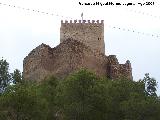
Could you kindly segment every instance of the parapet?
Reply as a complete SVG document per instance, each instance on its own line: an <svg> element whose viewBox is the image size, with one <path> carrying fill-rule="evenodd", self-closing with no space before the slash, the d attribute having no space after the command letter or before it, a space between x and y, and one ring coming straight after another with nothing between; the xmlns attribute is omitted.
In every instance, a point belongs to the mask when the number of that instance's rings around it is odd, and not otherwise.
<svg viewBox="0 0 160 120"><path fill-rule="evenodd" d="M65 20L61 20L61 24L81 24L79 23L83 24L81 23L90 24L104 24L104 20L69 20L71 21Z"/></svg>

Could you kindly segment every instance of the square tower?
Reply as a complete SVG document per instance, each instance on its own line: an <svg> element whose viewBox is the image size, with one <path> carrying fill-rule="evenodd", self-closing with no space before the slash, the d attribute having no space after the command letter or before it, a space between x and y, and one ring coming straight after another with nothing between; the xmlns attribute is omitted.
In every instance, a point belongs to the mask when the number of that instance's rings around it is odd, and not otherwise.
<svg viewBox="0 0 160 120"><path fill-rule="evenodd" d="M60 36L60 41L61 43L65 40L69 38L83 42L84 44L88 46L92 49L100 52L104 54L105 54L105 50L104 37L104 22L102 19L99 23L99 20L95 21L96 20L89 21L91 20L78 20L80 21L74 20L74 23L71 19L68 23L68 21L62 22L64 21L61 21Z"/></svg>

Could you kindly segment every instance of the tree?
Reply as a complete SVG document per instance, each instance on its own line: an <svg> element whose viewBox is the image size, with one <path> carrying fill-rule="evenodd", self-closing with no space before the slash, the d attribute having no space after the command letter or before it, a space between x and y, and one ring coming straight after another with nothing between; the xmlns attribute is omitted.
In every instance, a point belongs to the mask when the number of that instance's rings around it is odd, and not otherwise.
<svg viewBox="0 0 160 120"><path fill-rule="evenodd" d="M9 85L11 78L9 71L9 63L5 60L2 58L0 61L0 93L4 92L5 88Z"/></svg>
<svg viewBox="0 0 160 120"><path fill-rule="evenodd" d="M22 84L19 84L10 86L0 98L0 112L4 114L2 117L6 115L9 120L11 119L12 120L47 120L48 107L48 103L47 103L45 98L40 96L40 90L38 84L34 83L26 83Z"/></svg>
<svg viewBox="0 0 160 120"><path fill-rule="evenodd" d="M150 78L149 73L146 73L145 76L142 81L144 82L145 86L145 91L147 96L157 97L156 91L157 91L156 87L157 89L157 83L155 79L154 78Z"/></svg>
<svg viewBox="0 0 160 120"><path fill-rule="evenodd" d="M85 70L80 70L80 71L70 76L63 81L61 82L60 89L59 97L60 97L58 101L59 101L61 106L60 106L64 120L73 120L71 119L78 120L104 120L105 106L105 100L103 96L103 89L100 89L100 85L99 81L100 79L94 74Z"/></svg>
<svg viewBox="0 0 160 120"><path fill-rule="evenodd" d="M120 110L122 111L123 115L123 119L126 120L159 120L160 118L159 111L160 113L160 102L157 98L156 91L156 84L157 84L155 79L149 77L149 74L145 74L145 75L144 79L137 82L131 82L134 84L130 85L126 84L126 85L129 89L124 92L128 97L127 99L122 99L124 100L120 102ZM127 94L128 93L130 94Z"/></svg>
<svg viewBox="0 0 160 120"><path fill-rule="evenodd" d="M151 79L147 73L143 81L136 82L123 78L115 80L109 80L111 79L97 77L95 74L84 69L80 70L80 71L70 75L62 80L54 77L49 77L42 81L38 83L34 82L24 81L23 84L13 84L7 87L4 93L0 95L0 120L56 120L118 120L160 120L160 99L154 95L156 83L155 80Z"/></svg>
<svg viewBox="0 0 160 120"><path fill-rule="evenodd" d="M45 80L41 82L40 86L39 87L40 94L41 98L45 99L45 100L47 104L47 110L46 117L47 115L47 120L54 120L58 118L60 116L56 116L58 115L58 106L56 100L57 89L58 83L59 85L58 79L53 76L48 76L50 77L45 78Z"/></svg>
<svg viewBox="0 0 160 120"><path fill-rule="evenodd" d="M24 81L23 84L18 84L10 85L0 97L0 120L2 119L3 120L9 119L14 120L55 120L56 118L57 106L55 101L56 93L56 87L58 83L56 78L52 77L50 77L39 83L28 81Z"/></svg>
<svg viewBox="0 0 160 120"><path fill-rule="evenodd" d="M22 83L22 75L20 71L21 70L15 69L13 73L11 73L12 80L14 84L21 83Z"/></svg>

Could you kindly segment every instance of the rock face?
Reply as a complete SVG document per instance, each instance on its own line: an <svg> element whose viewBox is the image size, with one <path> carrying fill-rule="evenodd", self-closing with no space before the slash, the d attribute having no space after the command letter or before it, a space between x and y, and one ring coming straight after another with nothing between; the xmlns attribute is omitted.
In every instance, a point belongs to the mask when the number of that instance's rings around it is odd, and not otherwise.
<svg viewBox="0 0 160 120"><path fill-rule="evenodd" d="M54 48L51 48L50 46L43 44L40 45L34 49L24 58L23 65L23 75L25 79L30 80L34 80L39 81L43 80L46 76L51 75L53 75L60 78L63 78L71 73L72 73L82 68L85 68L96 73L98 75L107 77L113 79L117 78L121 76L127 77L127 78L132 80L132 71L131 64L128 59L125 64L119 64L119 63L115 55L111 55L107 56L104 54L103 45L101 47L101 44L97 43L97 48L96 46L94 50L95 43L92 47L91 41L90 39L88 43L81 40L77 40L71 36L71 38L66 38L65 40L65 36L61 35L63 39L60 40L62 40L60 44ZM61 28L61 32L63 32L62 27ZM85 39L86 41L89 39ZM94 42L97 40L93 40ZM69 34L72 34L72 30L71 33Z"/></svg>

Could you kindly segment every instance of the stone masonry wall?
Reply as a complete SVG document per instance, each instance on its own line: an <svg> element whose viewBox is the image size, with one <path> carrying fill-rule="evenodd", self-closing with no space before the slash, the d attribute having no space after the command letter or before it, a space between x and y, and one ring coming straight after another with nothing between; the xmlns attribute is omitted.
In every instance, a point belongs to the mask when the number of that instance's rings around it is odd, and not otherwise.
<svg viewBox="0 0 160 120"><path fill-rule="evenodd" d="M110 55L106 58L108 58L107 70L106 74L108 78L115 79L119 78L120 77L124 77L131 80L133 79L132 76L132 71L131 64L129 60L127 60L125 64L119 64L118 60L115 55Z"/></svg>
<svg viewBox="0 0 160 120"><path fill-rule="evenodd" d="M100 23L99 20L95 21L96 20L92 20L92 23L89 19L88 21L84 20L83 21L79 20L80 21L74 20L74 23L71 19L71 21L64 21L66 22L61 21L60 36L60 41L61 43L65 40L69 38L70 38L81 41L82 42L86 44L86 45L91 47L91 49L96 50L104 54L105 54L105 50L104 37L104 24L102 19Z"/></svg>
<svg viewBox="0 0 160 120"><path fill-rule="evenodd" d="M48 46L44 44L42 44L40 45L31 51L28 55L28 56L25 57L23 61L23 75L25 79L36 80L43 79L45 75L46 77L48 74L48 70L47 72L44 68L43 70L43 60L45 59L49 59L49 52L48 52L51 48Z"/></svg>
<svg viewBox="0 0 160 120"><path fill-rule="evenodd" d="M101 76L105 76L112 79L115 79L119 77L125 77L132 80L132 72L131 63L127 60L125 64L119 64L118 60L115 55L111 55L107 56L105 55L104 32L104 26L103 19L101 22L92 20L92 23L90 20L86 21L87 20L80 21L74 20L74 24L73 21L68 22L68 21L63 22L62 20L61 22L60 35L60 44L54 48L51 48L50 46L43 44L40 45L34 49L24 58L23 65L23 75L25 79L32 80L40 81L44 79L46 76L53 75L60 78L63 78L76 71L82 69L80 68L85 68L96 73L96 74Z"/></svg>
<svg viewBox="0 0 160 120"><path fill-rule="evenodd" d="M132 72L131 65L128 60L125 64L119 64L119 63L115 55L106 56L102 53L93 51L89 46L87 46L83 43L76 40L71 39L67 39L56 47L55 48L51 48L48 46L44 44L42 44L36 48L31 51L28 56L24 59L23 74L24 78L30 80L34 80L39 81L43 80L46 76L53 75L60 78L63 78L68 75L82 68L85 68L96 73L96 74L101 76L105 76L112 79L116 79L120 76L128 77L126 78L132 79Z"/></svg>
<svg viewBox="0 0 160 120"><path fill-rule="evenodd" d="M45 76L50 75L54 75L57 77L63 78L71 73L80 69L83 68L89 69L89 70L94 72L98 75L102 75L104 76L106 72L106 66L107 60L105 55L100 53L97 53L93 52L91 48L78 41L72 39L68 39L56 47L55 48L51 48L48 46L44 44L43 44L39 46L35 49L31 51L31 52L24 60L24 64L23 68L24 68L23 72L25 80L26 79L33 80L37 80L39 81L45 78Z"/></svg>

